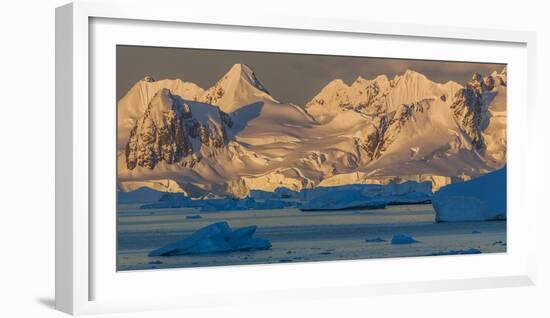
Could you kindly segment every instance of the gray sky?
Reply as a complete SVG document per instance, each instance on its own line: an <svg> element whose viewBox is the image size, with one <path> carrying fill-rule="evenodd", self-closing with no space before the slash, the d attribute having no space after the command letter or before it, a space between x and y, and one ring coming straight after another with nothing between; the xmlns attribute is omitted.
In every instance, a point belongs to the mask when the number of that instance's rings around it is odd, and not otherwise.
<svg viewBox="0 0 550 318"><path fill-rule="evenodd" d="M434 81L443 83L452 80L462 84L468 81L474 72L488 74L495 70L500 71L505 65L499 64L450 62L339 56L252 52L199 49L122 46L118 45L117 50L117 101L138 81L148 75L156 79L179 78L184 81L193 82L205 89L211 86L228 71L233 64L240 63L249 65L254 71L257 77L270 92L273 97L283 102L291 102L302 106L310 100L330 81L339 78L350 84L359 76L369 79L385 73L390 79L410 69L422 73Z"/></svg>

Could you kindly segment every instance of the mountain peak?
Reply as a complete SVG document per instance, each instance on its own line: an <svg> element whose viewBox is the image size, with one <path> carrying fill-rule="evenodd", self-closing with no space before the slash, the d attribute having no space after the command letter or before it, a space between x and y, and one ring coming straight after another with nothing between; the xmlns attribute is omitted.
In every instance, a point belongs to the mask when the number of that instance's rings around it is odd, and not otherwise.
<svg viewBox="0 0 550 318"><path fill-rule="evenodd" d="M257 78L251 67L245 64L238 63L233 65L225 75L213 86L206 91L201 100L207 103L218 106L225 112L230 113L239 108L252 102L265 100L277 102L270 95L268 91L262 83Z"/></svg>
<svg viewBox="0 0 550 318"><path fill-rule="evenodd" d="M270 94L265 87L257 78L252 68L246 64L238 63L233 65L220 81L235 82L243 81L266 93Z"/></svg>
<svg viewBox="0 0 550 318"><path fill-rule="evenodd" d="M145 76L142 80L146 82L155 82L155 80L152 76L146 75L148 76Z"/></svg>
<svg viewBox="0 0 550 318"><path fill-rule="evenodd" d="M403 75L403 77L408 78L419 78L426 79L426 76L421 73L418 72L410 69L407 69Z"/></svg>
<svg viewBox="0 0 550 318"><path fill-rule="evenodd" d="M239 63L235 63L229 70L226 74L226 76L234 75L239 76L243 74L250 76L254 74L254 73L251 67L246 64Z"/></svg>
<svg viewBox="0 0 550 318"><path fill-rule="evenodd" d="M348 88L348 85L341 79L335 79L331 81L324 87L327 88L339 88L343 87Z"/></svg>

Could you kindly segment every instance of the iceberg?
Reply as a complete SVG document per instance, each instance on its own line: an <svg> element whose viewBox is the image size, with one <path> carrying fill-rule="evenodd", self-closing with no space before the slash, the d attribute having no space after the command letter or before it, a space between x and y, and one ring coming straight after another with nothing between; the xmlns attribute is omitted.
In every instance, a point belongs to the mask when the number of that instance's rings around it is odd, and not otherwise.
<svg viewBox="0 0 550 318"><path fill-rule="evenodd" d="M349 184L351 185L312 188L302 189L299 193L299 197L301 201L311 202L318 199L322 199L333 195L336 193L358 193L363 195L372 197L376 195L380 190L384 186L375 184Z"/></svg>
<svg viewBox="0 0 550 318"><path fill-rule="evenodd" d="M299 192L294 191L289 189L285 187L278 187L277 189L276 187L274 194L275 194L274 198L279 199L295 199L299 198Z"/></svg>
<svg viewBox="0 0 550 318"><path fill-rule="evenodd" d="M432 194L431 190L432 186L430 181L422 182L408 181L401 183L391 183L386 185L376 184L353 184L340 186L324 187L319 187L308 189L303 189L299 192L299 196L302 201L309 201L323 197L327 195L331 195L336 192L358 192L365 196L370 197L385 198L389 199L394 198L398 199L402 197L411 196L411 200L414 195L424 200L427 199L431 199Z"/></svg>
<svg viewBox="0 0 550 318"><path fill-rule="evenodd" d="M335 210L362 209L380 209L385 208L387 202L384 200L368 197L357 191L336 191L336 192L314 199L299 206L298 208L303 211L312 211Z"/></svg>
<svg viewBox="0 0 550 318"><path fill-rule="evenodd" d="M432 196L433 195L419 192L414 192L401 195L393 195L384 197L380 197L389 205L393 205L416 204L428 204L432 202Z"/></svg>
<svg viewBox="0 0 550 318"><path fill-rule="evenodd" d="M199 210L204 212L208 211L221 211L248 210L252 208L257 202L252 198L239 199L229 198L222 199L213 199L201 200L202 205Z"/></svg>
<svg viewBox="0 0 550 318"><path fill-rule="evenodd" d="M157 202L140 205L140 209L164 209L177 208L181 208L182 204L178 202L170 201L161 201Z"/></svg>
<svg viewBox="0 0 550 318"><path fill-rule="evenodd" d="M264 200L273 199L274 197L274 192L272 192L261 190L250 190L249 193L249 197L250 197L257 200Z"/></svg>
<svg viewBox="0 0 550 318"><path fill-rule="evenodd" d="M257 227L255 226L250 226L232 230L227 222L218 222L209 225L198 230L188 237L173 243L168 244L160 248L151 251L148 255L152 257L157 256L167 256L190 255L241 251L262 250L271 249L271 243L265 239L253 237Z"/></svg>
<svg viewBox="0 0 550 318"><path fill-rule="evenodd" d="M448 185L442 188L434 194L432 202L436 215L436 221L441 222L485 221L488 220L502 220L506 219L506 167L484 175L472 180Z"/></svg>
<svg viewBox="0 0 550 318"><path fill-rule="evenodd" d="M152 189L148 187L142 187L132 191L127 192L121 191L117 191L117 204L130 204L137 203L154 202L159 200L164 194L163 192Z"/></svg>
<svg viewBox="0 0 550 318"><path fill-rule="evenodd" d="M394 183L386 185L374 184L354 184L342 186L309 188L297 192L284 187L278 187L272 192L261 190L251 190L249 196L244 198L232 198L234 197L193 199L180 193L168 193L164 195L156 202L144 204L140 208L145 209L180 208L198 208L201 212L216 211L282 209L292 207L306 211L361 209L382 209L387 205L427 203L432 201L431 182L419 182L409 181L401 183Z"/></svg>
<svg viewBox="0 0 550 318"><path fill-rule="evenodd" d="M293 203L285 201L272 199L274 200L267 200L259 202L257 202L253 205L253 209L261 210L270 209L281 209L285 208L290 207L294 204Z"/></svg>
<svg viewBox="0 0 550 318"><path fill-rule="evenodd" d="M198 208L201 212L216 211L225 211L248 210L253 209L257 210L270 209L282 209L296 204L297 203L274 199L269 199L258 201L251 197L248 197L243 199L233 198L211 199L192 199L181 194L165 194L156 202L144 204L139 207L142 209L152 209L175 208Z"/></svg>
<svg viewBox="0 0 550 318"><path fill-rule="evenodd" d="M299 199L300 193L289 189L284 187L278 187L272 192L258 189L250 190L249 197L259 200L280 199Z"/></svg>
<svg viewBox="0 0 550 318"><path fill-rule="evenodd" d="M303 210L329 210L383 208L387 205L406 204L430 203L432 199L431 182L422 182L408 181L403 183L392 183L387 185L371 184L354 184L342 186L326 187L321 187L309 189L304 189L300 191L300 199L306 202L299 208Z"/></svg>
<svg viewBox="0 0 550 318"><path fill-rule="evenodd" d="M154 209L173 208L196 207L201 207L200 200L193 200L181 193L166 193L160 197L157 202L150 203L141 205L139 209Z"/></svg>
<svg viewBox="0 0 550 318"><path fill-rule="evenodd" d="M420 242L416 240L411 236L407 234L398 234L394 235L391 241L391 244L397 245L404 244L409 244L418 243Z"/></svg>

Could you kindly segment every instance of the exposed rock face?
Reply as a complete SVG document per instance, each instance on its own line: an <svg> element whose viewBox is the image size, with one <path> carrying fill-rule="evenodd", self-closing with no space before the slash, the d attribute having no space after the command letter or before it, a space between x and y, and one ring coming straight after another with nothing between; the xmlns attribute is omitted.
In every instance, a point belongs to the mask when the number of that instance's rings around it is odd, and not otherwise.
<svg viewBox="0 0 550 318"><path fill-rule="evenodd" d="M152 169L160 162L171 164L180 162L198 150L193 148L192 140L198 139L200 146L222 148L227 142L225 127L230 127L232 123L228 115L218 110L220 121L216 123L210 121L202 122L193 117L192 109L187 102L173 96L168 89L161 89L150 101L147 108L132 130L126 148L126 166L131 170L139 166ZM193 158L190 162L183 165L195 164L198 158Z"/></svg>
<svg viewBox="0 0 550 318"><path fill-rule="evenodd" d="M483 132L488 127L490 116L489 105L497 93L494 91L496 85L501 86L506 86L505 71L500 74L495 74L484 77L478 73L474 74L466 86L458 91L451 106L455 118L462 130L471 140L474 149L484 156L487 147Z"/></svg>
<svg viewBox="0 0 550 318"><path fill-rule="evenodd" d="M505 95L506 77L506 69L499 73L494 73L485 77L476 73L464 88L453 82L442 84L433 83L420 73L410 71L389 81L384 75L371 80L366 80L360 77L350 87L340 80L332 81L304 107L315 118L322 123L330 122L344 112L356 112L367 118L369 122L365 127L366 135L359 143L369 161L379 160L400 135L403 127L419 119L424 112L429 112L431 107L451 109L451 115L459 128L469 140L470 149L482 156L486 155L487 145L486 134L493 115L489 107L497 95ZM500 144L493 159L498 167L504 162L505 150L505 141L499 132L500 139L495 142ZM437 116L430 113L424 117ZM494 139L488 142L494 144Z"/></svg>
<svg viewBox="0 0 550 318"><path fill-rule="evenodd" d="M451 108L454 109L454 115L456 119L460 124L463 130L463 132L469 136L475 149L481 152L483 151L485 147L482 132L482 123L484 115L481 92L481 86L477 87L468 86L457 93L456 99Z"/></svg>
<svg viewBox="0 0 550 318"><path fill-rule="evenodd" d="M396 111L390 112L377 117L371 123L367 130L369 132L366 139L361 146L371 160L378 159L383 154L399 135L403 126L408 123L415 114L422 113L430 108L429 100L423 100L415 103L401 105Z"/></svg>

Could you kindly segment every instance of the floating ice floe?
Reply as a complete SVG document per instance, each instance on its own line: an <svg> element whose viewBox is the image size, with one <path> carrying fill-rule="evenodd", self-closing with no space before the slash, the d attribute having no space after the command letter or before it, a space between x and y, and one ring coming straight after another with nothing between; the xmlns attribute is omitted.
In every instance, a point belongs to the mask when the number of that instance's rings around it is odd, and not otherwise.
<svg viewBox="0 0 550 318"><path fill-rule="evenodd" d="M472 180L448 185L442 188L434 194L432 203L436 214L436 221L441 222L500 220L506 219L506 167L484 175Z"/></svg>
<svg viewBox="0 0 550 318"><path fill-rule="evenodd" d="M407 234L398 234L394 235L391 241L391 244L397 245L402 244L409 244L418 243L420 242L416 240L411 236Z"/></svg>
<svg viewBox="0 0 550 318"><path fill-rule="evenodd" d="M227 252L239 251L262 250L271 249L271 244L268 240L260 238L252 237L257 229L255 225L232 230L227 222L218 222L202 228L198 230L188 237L179 241L164 246L149 253L149 256L165 256L188 255Z"/></svg>
<svg viewBox="0 0 550 318"><path fill-rule="evenodd" d="M366 239L365 242L370 243L380 243L388 241L380 237L377 237L375 238Z"/></svg>
<svg viewBox="0 0 550 318"><path fill-rule="evenodd" d="M456 250L444 251L436 252L428 255L430 256L434 256L453 255L463 255L474 254L478 254L482 253L481 250L473 248L469 248L471 249L460 250Z"/></svg>

